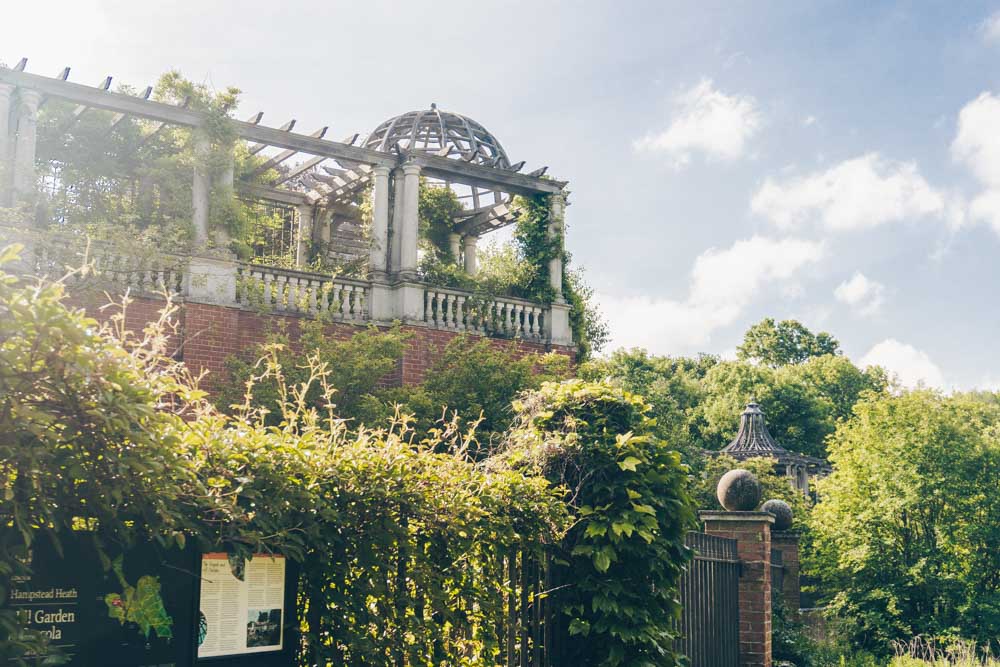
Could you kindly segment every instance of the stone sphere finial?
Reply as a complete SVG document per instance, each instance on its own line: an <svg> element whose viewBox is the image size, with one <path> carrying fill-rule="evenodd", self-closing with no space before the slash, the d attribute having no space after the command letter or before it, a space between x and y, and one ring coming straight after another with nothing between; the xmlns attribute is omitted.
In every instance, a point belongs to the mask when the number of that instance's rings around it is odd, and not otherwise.
<svg viewBox="0 0 1000 667"><path fill-rule="evenodd" d="M791 508L788 503L780 499L770 499L761 505L761 511L769 513L773 515L775 520L773 526L774 530L783 531L790 529L793 521L793 513Z"/></svg>
<svg viewBox="0 0 1000 667"><path fill-rule="evenodd" d="M759 482L752 472L744 469L734 469L723 475L720 479L717 486L717 497L721 505L728 511L751 511L755 509L760 501L762 491Z"/></svg>

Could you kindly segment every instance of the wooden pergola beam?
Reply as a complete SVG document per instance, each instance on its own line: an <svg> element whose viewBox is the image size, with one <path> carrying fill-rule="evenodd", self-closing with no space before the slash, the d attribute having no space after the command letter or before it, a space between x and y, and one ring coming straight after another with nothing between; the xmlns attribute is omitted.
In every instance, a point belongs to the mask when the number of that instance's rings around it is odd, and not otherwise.
<svg viewBox="0 0 1000 667"><path fill-rule="evenodd" d="M22 60L14 69L0 68L0 82L35 90L44 95L67 100L76 104L185 127L200 127L206 119L204 113L178 106L25 72L26 59ZM428 175L450 182L476 186L491 190L498 189L515 194L553 193L561 191L565 183L516 173L415 151L404 151L403 155L423 168ZM302 135L290 131L232 119L232 124L241 138L254 143L321 157L372 165L398 166L400 156L380 151Z"/></svg>
<svg viewBox="0 0 1000 667"><path fill-rule="evenodd" d="M276 186L282 184L299 176L309 171L326 160L327 158L323 156L317 156L308 160L301 164L294 167L287 173L281 176L270 184Z"/></svg>
<svg viewBox="0 0 1000 667"><path fill-rule="evenodd" d="M252 176L259 175L280 164L297 154L296 150L285 150L266 161L253 171ZM328 130L328 126L325 126L308 136L313 138L322 139Z"/></svg>

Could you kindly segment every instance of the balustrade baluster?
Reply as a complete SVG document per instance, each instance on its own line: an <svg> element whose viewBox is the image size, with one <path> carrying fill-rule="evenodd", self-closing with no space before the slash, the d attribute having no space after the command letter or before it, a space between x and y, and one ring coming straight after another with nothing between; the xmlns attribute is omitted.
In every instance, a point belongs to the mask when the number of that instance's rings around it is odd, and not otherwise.
<svg viewBox="0 0 1000 667"><path fill-rule="evenodd" d="M456 302L456 327L461 330L468 330L470 327L466 320L465 308L466 298L465 296L458 296Z"/></svg>
<svg viewBox="0 0 1000 667"><path fill-rule="evenodd" d="M444 323L445 327L450 329L455 327L455 315L454 311L455 303L455 296L452 294L445 294L446 306Z"/></svg>
<svg viewBox="0 0 1000 667"><path fill-rule="evenodd" d="M270 307L272 303L272 275L267 272L261 272L260 279L262 283L262 300L261 305L266 308ZM251 275L256 277L257 272L252 270Z"/></svg>
<svg viewBox="0 0 1000 667"><path fill-rule="evenodd" d="M353 291L353 286L346 285L341 287L341 293L342 297L340 311L341 317L344 319L348 319L350 315L351 301L351 295Z"/></svg>
<svg viewBox="0 0 1000 667"><path fill-rule="evenodd" d="M290 312L295 312L297 309L297 301L296 303L298 279L296 276L286 276L286 283L287 287L286 292L286 310Z"/></svg>
<svg viewBox="0 0 1000 667"><path fill-rule="evenodd" d="M443 316L443 303L444 295L439 292L435 292L435 302L434 323L435 327L439 327L441 325Z"/></svg>
<svg viewBox="0 0 1000 667"><path fill-rule="evenodd" d="M307 309L309 313L314 315L319 312L319 295L322 285L322 281L310 281L309 290L307 296Z"/></svg>

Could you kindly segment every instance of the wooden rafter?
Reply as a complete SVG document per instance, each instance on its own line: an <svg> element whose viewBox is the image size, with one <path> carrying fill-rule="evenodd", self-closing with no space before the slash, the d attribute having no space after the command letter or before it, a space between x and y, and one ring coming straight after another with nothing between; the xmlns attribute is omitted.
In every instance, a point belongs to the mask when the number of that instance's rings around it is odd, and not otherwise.
<svg viewBox="0 0 1000 667"><path fill-rule="evenodd" d="M291 158L299 151L291 150L285 150L272 157L256 168L252 174L254 176L261 174ZM325 126L308 136L319 139L323 138L328 130L328 126Z"/></svg>
<svg viewBox="0 0 1000 667"><path fill-rule="evenodd" d="M290 128L273 128L260 125L258 119L255 123L236 120L231 121L239 137L251 143L254 148L268 146L336 160L342 164L353 162L369 165L397 166L401 157L420 165L428 176L449 182L518 194L527 194L559 192L566 183L542 179L535 175L525 175L484 165L469 163L416 150L403 150L396 154L297 134ZM166 124L198 128L206 122L206 114L181 106L69 82L57 77L47 77L25 72L26 59L22 59L13 69L0 68L0 82L34 90L45 96L61 99L80 105L146 119L155 122L153 131L144 138L146 142Z"/></svg>

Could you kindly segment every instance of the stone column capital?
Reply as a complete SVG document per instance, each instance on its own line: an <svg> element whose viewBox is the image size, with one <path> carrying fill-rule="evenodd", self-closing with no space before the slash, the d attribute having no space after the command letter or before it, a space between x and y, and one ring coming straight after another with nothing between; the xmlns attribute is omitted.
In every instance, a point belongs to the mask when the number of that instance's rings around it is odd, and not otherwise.
<svg viewBox="0 0 1000 667"><path fill-rule="evenodd" d="M33 113L37 113L43 95L38 91L31 89L23 89L19 89L19 96L20 104L27 107Z"/></svg>
<svg viewBox="0 0 1000 667"><path fill-rule="evenodd" d="M14 94L15 88L12 84L0 83L0 97L9 98Z"/></svg>
<svg viewBox="0 0 1000 667"><path fill-rule="evenodd" d="M373 177L378 178L387 178L391 171L390 167L383 165L376 165L372 167L372 173Z"/></svg>
<svg viewBox="0 0 1000 667"><path fill-rule="evenodd" d="M412 162L407 162L402 165L402 169L405 176L419 176L422 169L420 165Z"/></svg>

